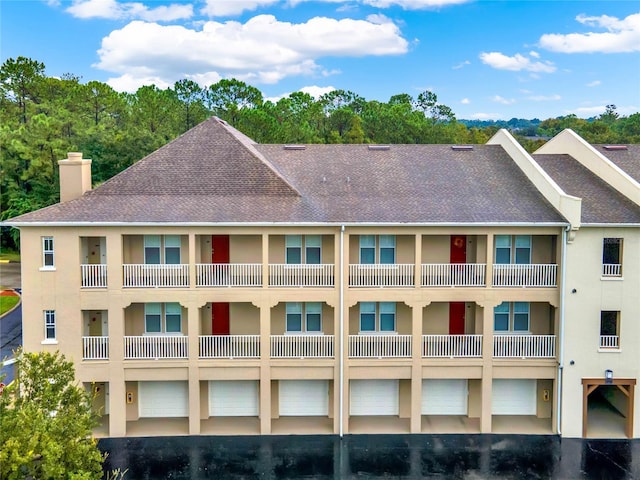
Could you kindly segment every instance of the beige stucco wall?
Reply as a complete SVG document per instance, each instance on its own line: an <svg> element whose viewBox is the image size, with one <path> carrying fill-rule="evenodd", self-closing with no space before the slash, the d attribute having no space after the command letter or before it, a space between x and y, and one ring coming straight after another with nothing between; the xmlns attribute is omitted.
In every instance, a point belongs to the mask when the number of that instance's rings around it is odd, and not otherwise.
<svg viewBox="0 0 640 480"><path fill-rule="evenodd" d="M284 243L278 247L277 238L284 239L283 230L273 227L257 227L217 229L202 227L172 227L165 230L149 227L31 227L22 231L23 253L22 263L23 283L24 345L29 350L61 350L76 362L79 379L84 382L95 380L111 382L111 432L115 437L126 434L125 420L136 420L138 413L137 381L172 379L190 382L192 395L190 401L194 418L201 419L207 413L206 380L254 378L271 389L266 398L269 402L265 416L278 414L278 378L307 378L310 371L330 380L330 409L337 408L339 370L336 359L308 359L289 362L270 360L266 341L261 359L198 360L197 335L210 333L210 311L206 308L212 302L230 302L231 334L284 333L284 304L293 301L318 301L323 303L323 329L325 334L337 334L340 315L338 288L274 288L269 286L245 288L199 288L194 285L182 288L122 288L122 264L143 262L143 234L180 234L183 239L183 252L193 249L190 269L206 251L203 241L212 234L230 234L231 262L263 263L262 244L267 237L270 252L276 252L284 258ZM435 318L438 328L448 329L448 301L467 302L467 329L469 333L483 333L484 312L500 300L538 302L541 306L532 318L542 318L540 325L532 319L532 326L545 333L551 315L549 303L539 300L557 296L557 291L534 289L497 289L489 287L428 289L419 286L403 288L346 289L344 314L349 333L358 334L360 301L395 301L398 334L429 333ZM481 374L502 375L498 367L491 369L490 355L471 361L448 360L446 368L417 354L411 359L377 359L368 361L345 359L345 383L351 378L401 378L400 394L401 416L411 417L412 375L446 378L469 378L469 415L479 417L483 414ZM141 335L144 331L144 306L145 302L179 302L182 306L183 334L192 333L189 339L190 358L186 360L160 361L122 361L122 335ZM79 238L105 238L109 285L104 289L80 289L81 242ZM421 263L429 263L425 256L433 253L428 242L442 244L448 262L449 235L446 228L399 228L385 228L383 234L397 233L398 263L413 263L416 237L423 240ZM87 312L104 312L109 322L111 362L82 362L81 339ZM467 235L469 262L472 242L476 243L477 262L483 262L488 256L486 246L497 232L532 233L537 229L501 229L472 228L462 233ZM285 232L321 233L323 237L323 262L329 262L328 253L337 256L338 227L289 229ZM43 344L43 309L55 309L57 314L58 344ZM44 234L55 238L55 271L41 271L41 238ZM528 368L519 367L533 362L517 359L509 363L529 378L549 378L548 372L540 373L550 362ZM351 263L357 263L358 233L351 235L348 228L345 236L352 251ZM560 229L540 228L543 235L559 234ZM134 404L124 404L127 390L133 392ZM420 324L413 329L413 308L421 309L415 317ZM191 433L197 434L199 426L191 420ZM375 231L359 226L354 232ZM633 245L625 243L625 252ZM336 263L336 280L340 268ZM315 365L305 370L302 365ZM628 328L623 320L623 331Z"/></svg>
<svg viewBox="0 0 640 480"><path fill-rule="evenodd" d="M640 350L638 342L640 338L640 263L640 228L599 228L583 226L578 232L574 241L567 248L566 304L562 415L562 434L568 437L578 437L582 435L583 393L582 378L603 378L605 369L613 370L614 378L629 378L640 380ZM605 279L601 278L602 248L603 238L623 238L623 277L618 279ZM600 312L604 310L620 311L620 351L599 351ZM634 437L640 437L640 396L636 386L635 402Z"/></svg>

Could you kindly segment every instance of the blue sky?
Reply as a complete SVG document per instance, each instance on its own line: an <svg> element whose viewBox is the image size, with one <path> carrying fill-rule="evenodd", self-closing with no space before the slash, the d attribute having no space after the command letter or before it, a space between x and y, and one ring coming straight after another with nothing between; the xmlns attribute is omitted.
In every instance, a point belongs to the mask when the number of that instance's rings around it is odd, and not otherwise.
<svg viewBox="0 0 640 480"><path fill-rule="evenodd" d="M48 77L70 73L80 76L83 82L94 80L106 82L116 90L133 92L145 83L165 88L186 77L206 87L224 78L237 78L260 89L266 98L274 100L300 90L317 95L333 89L351 90L369 100L388 101L393 94L407 93L415 97L429 89L461 119L549 118L571 114L586 118L603 113L606 105L614 103L620 116L640 112L640 3L634 0L566 0L188 0L1 0L0 5L0 60L25 56L44 63Z"/></svg>

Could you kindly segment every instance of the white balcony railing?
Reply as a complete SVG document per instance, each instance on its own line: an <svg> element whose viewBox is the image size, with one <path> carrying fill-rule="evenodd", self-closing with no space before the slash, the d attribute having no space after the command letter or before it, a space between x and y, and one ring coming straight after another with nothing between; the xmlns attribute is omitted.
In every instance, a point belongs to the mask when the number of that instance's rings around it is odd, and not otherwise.
<svg viewBox="0 0 640 480"><path fill-rule="evenodd" d="M82 336L83 346L83 360L105 360L109 359L109 336Z"/></svg>
<svg viewBox="0 0 640 480"><path fill-rule="evenodd" d="M175 335L159 336L148 335L146 336L124 336L124 359L184 359L188 358L188 336Z"/></svg>
<svg viewBox="0 0 640 480"><path fill-rule="evenodd" d="M493 344L493 356L496 358L554 358L556 349L556 335L524 335L494 335Z"/></svg>
<svg viewBox="0 0 640 480"><path fill-rule="evenodd" d="M334 286L334 264L269 264L269 285L276 287L330 287Z"/></svg>
<svg viewBox="0 0 640 480"><path fill-rule="evenodd" d="M411 344L411 335L349 335L349 358L391 358L389 357L402 358L411 357L412 353Z"/></svg>
<svg viewBox="0 0 640 480"><path fill-rule="evenodd" d="M619 336L615 335L600 335L600 345L599 345L601 349L619 349Z"/></svg>
<svg viewBox="0 0 640 480"><path fill-rule="evenodd" d="M334 358L334 335L271 335L271 358Z"/></svg>
<svg viewBox="0 0 640 480"><path fill-rule="evenodd" d="M260 358L260 335L205 335L199 337L199 358L203 359L218 358L226 358L230 359L239 358Z"/></svg>
<svg viewBox="0 0 640 480"><path fill-rule="evenodd" d="M262 264L196 264L196 285L199 287L258 287L262 286Z"/></svg>
<svg viewBox="0 0 640 480"><path fill-rule="evenodd" d="M609 277L617 277L621 276L621 269L622 265L620 264L603 264L602 267L602 276Z"/></svg>
<svg viewBox="0 0 640 480"><path fill-rule="evenodd" d="M414 285L414 264L351 264L349 267L349 285L352 287L409 287Z"/></svg>
<svg viewBox="0 0 640 480"><path fill-rule="evenodd" d="M189 264L123 264L123 287L189 287Z"/></svg>
<svg viewBox="0 0 640 480"><path fill-rule="evenodd" d="M81 286L84 288L105 288L107 285L107 264L81 264Z"/></svg>
<svg viewBox="0 0 640 480"><path fill-rule="evenodd" d="M422 357L468 358L482 357L482 335L471 334L473 335L423 335L422 350Z"/></svg>
<svg viewBox="0 0 640 480"><path fill-rule="evenodd" d="M422 286L428 287L437 286L485 286L486 282L485 280L486 264L477 264L472 263L468 264L422 264Z"/></svg>
<svg viewBox="0 0 640 480"><path fill-rule="evenodd" d="M493 285L500 287L557 287L557 264L493 264Z"/></svg>

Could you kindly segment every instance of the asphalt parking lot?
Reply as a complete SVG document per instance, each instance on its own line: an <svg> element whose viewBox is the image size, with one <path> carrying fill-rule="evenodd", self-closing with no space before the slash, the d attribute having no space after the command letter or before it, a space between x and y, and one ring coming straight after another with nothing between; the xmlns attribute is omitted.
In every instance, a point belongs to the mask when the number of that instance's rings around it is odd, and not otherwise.
<svg viewBox="0 0 640 480"><path fill-rule="evenodd" d="M445 479L640 479L640 440L605 441L573 439L561 439L557 436L511 435L350 435L343 438L328 436L177 437L101 439L98 446L109 454L105 466L106 471L115 468L127 469L126 480L181 479L351 479L375 478L412 479L430 478Z"/></svg>

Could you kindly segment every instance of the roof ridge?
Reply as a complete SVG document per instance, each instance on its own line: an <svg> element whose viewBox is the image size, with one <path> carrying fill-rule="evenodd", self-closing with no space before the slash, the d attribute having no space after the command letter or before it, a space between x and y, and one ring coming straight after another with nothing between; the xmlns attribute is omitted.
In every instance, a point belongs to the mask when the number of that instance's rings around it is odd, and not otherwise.
<svg viewBox="0 0 640 480"><path fill-rule="evenodd" d="M209 120L214 120L220 123L231 136L250 152L253 156L264 164L268 168L293 191L299 196L302 197L301 193L264 155L255 148L257 142L241 132L227 122L213 115Z"/></svg>

